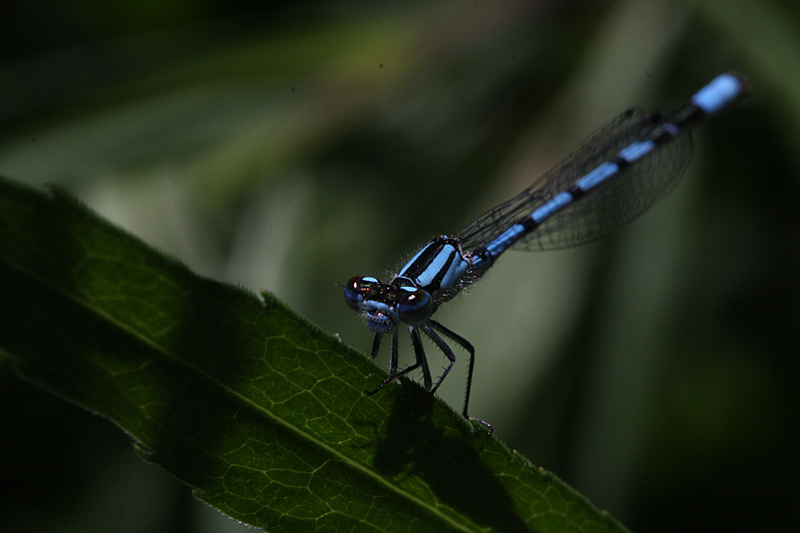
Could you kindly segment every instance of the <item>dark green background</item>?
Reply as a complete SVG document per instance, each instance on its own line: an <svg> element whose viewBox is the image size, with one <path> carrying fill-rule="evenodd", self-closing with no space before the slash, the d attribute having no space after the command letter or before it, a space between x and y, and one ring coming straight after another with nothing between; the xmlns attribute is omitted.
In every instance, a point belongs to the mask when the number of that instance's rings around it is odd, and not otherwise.
<svg viewBox="0 0 800 533"><path fill-rule="evenodd" d="M453 233L485 209L513 194L565 155L587 134L628 105L675 107L719 72L734 69L751 77L754 96L696 132L694 160L678 190L639 221L604 242L558 253L509 253L482 283L437 316L475 344L478 357L471 413L494 424L498 436L533 461L558 475L635 531L797 530L799 286L800 9L795 2L745 0L692 2L412 2L390 8L355 2L291 4L268 8L244 2L10 2L0 7L0 174L31 184L58 183L110 219L211 277L273 292L302 314L351 345L368 351L372 335L343 304L340 286L353 274L383 275L434 233ZM4 364L0 369L3 498L0 502L0 531L217 531L244 529L193 500L188 489L134 455L128 438L108 423L19 381ZM449 377L441 396L459 408L464 372Z"/></svg>

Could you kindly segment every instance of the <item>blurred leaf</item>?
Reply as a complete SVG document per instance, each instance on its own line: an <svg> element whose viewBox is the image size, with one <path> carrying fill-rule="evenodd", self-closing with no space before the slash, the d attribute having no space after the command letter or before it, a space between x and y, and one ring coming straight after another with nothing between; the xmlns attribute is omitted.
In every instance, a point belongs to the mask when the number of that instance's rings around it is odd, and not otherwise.
<svg viewBox="0 0 800 533"><path fill-rule="evenodd" d="M271 531L327 530L436 531L623 531L621 526L549 473L535 467L481 429L474 428L438 399L416 412L411 408L424 404L425 392L411 381L392 386L373 398L362 393L383 376L374 364L296 316L266 292L262 302L244 290L196 276L185 267L102 220L60 192L45 193L0 180L0 296L5 312L0 324L0 346L9 355L18 374L75 403L112 420L134 439L139 453L194 488L196 496L235 519Z"/></svg>

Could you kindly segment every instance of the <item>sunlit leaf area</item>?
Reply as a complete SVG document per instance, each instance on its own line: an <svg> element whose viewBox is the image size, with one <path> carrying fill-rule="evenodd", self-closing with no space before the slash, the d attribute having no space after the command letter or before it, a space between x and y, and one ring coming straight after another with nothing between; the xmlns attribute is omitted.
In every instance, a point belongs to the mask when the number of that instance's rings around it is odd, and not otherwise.
<svg viewBox="0 0 800 533"><path fill-rule="evenodd" d="M799 529L800 416L800 6L787 0L404 2L301 2L267 5L243 2L22 2L0 6L0 462L2 532L219 532L295 530L432 531L790 531ZM477 358L469 412L495 429L467 422L406 379L367 397L387 374L389 341L373 364L368 358L374 335L345 304L341 287L353 276L389 277L431 236L456 233L481 213L516 194L570 153L585 137L629 106L675 109L713 77L731 70L749 77L752 95L695 130L693 162L672 193L637 220L602 241L558 251L506 253L483 279L436 313L436 319L474 344ZM457 365L439 390L438 398L461 412L469 355L456 349ZM432 344L424 345L437 377L448 363ZM414 363L412 344L400 340L400 367Z"/></svg>

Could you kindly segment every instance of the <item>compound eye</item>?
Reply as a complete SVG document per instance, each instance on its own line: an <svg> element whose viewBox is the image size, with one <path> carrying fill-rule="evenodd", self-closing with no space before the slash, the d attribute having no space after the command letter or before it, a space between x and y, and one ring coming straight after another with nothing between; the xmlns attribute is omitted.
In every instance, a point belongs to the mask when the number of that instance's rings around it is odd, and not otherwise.
<svg viewBox="0 0 800 533"><path fill-rule="evenodd" d="M397 316L402 323L409 325L418 325L424 323L431 315L433 306L433 302L429 293L425 290L412 287L401 287L403 294L397 306Z"/></svg>
<svg viewBox="0 0 800 533"><path fill-rule="evenodd" d="M344 293L346 304L352 309L356 311L360 311L360 306L364 301L366 296L379 282L377 279L369 277L361 277L357 276L351 278L344 287Z"/></svg>

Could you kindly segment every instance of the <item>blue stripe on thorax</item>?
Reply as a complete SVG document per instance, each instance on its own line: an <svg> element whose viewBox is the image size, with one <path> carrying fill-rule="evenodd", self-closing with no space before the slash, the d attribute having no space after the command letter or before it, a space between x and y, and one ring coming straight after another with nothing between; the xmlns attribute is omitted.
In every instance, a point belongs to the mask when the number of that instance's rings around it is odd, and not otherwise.
<svg viewBox="0 0 800 533"><path fill-rule="evenodd" d="M421 250L413 259L403 267L397 277L410 279L418 286L432 293L442 290L449 290L455 288L458 281L465 273L469 264L462 256L457 239L439 236Z"/></svg>

